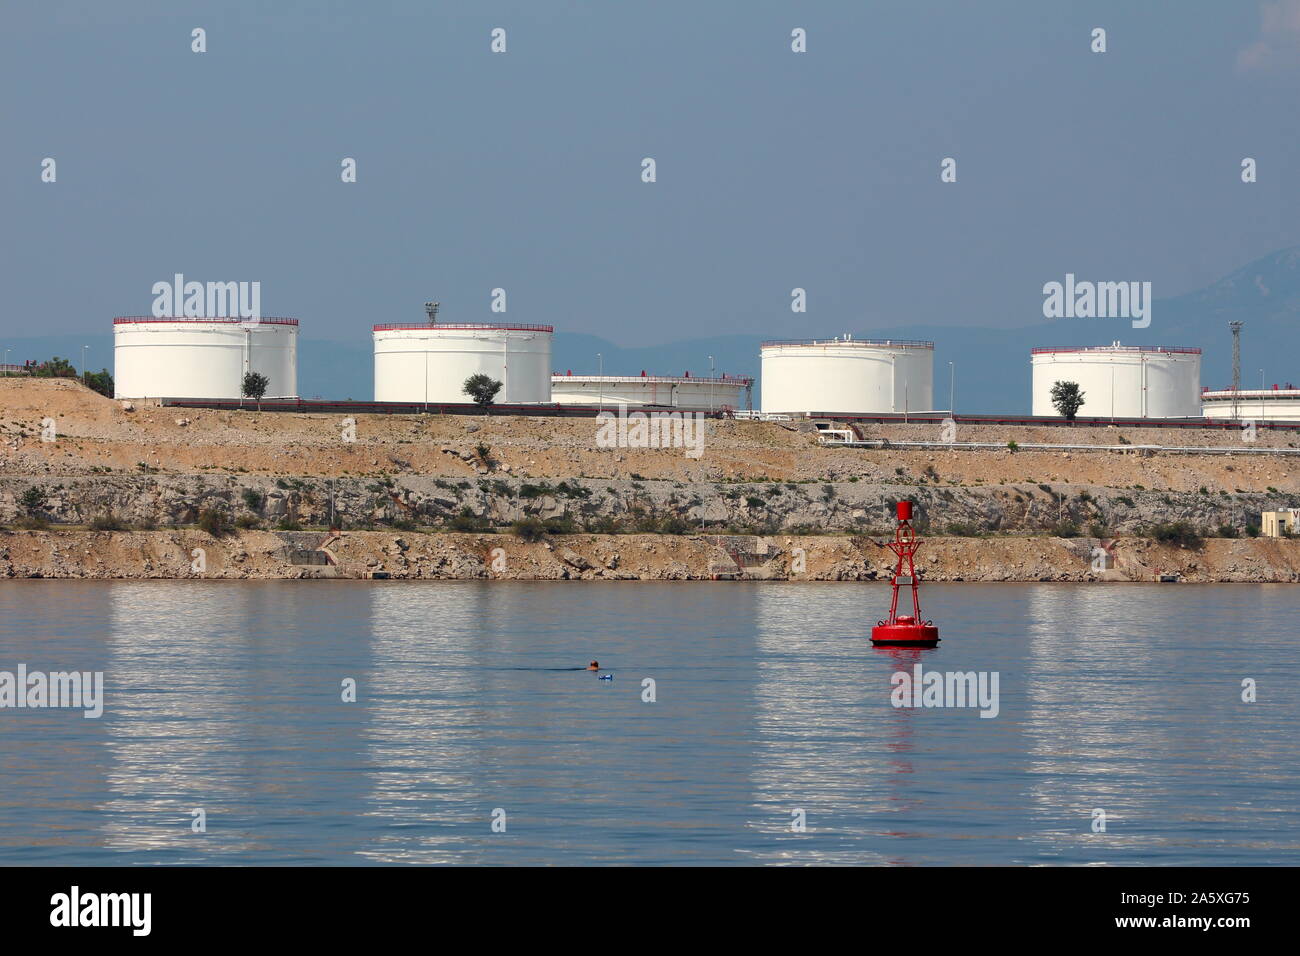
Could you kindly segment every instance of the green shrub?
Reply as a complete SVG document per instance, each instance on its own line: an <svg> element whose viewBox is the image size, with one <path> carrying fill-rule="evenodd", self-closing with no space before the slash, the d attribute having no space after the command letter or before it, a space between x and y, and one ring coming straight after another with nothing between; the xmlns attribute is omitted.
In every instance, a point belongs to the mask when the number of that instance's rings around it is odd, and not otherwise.
<svg viewBox="0 0 1300 956"><path fill-rule="evenodd" d="M548 519L544 522L544 526L547 533L551 534L568 535L577 533L578 529L575 522L570 516L565 515L555 517Z"/></svg>
<svg viewBox="0 0 1300 956"><path fill-rule="evenodd" d="M545 534L547 530L545 523L534 517L526 517L513 522L511 526L511 532L525 542L534 542L540 540Z"/></svg>
<svg viewBox="0 0 1300 956"><path fill-rule="evenodd" d="M218 509L202 509L199 514L197 523L200 529L215 538L219 538L232 532L232 527L229 517L222 511Z"/></svg>
<svg viewBox="0 0 1300 956"><path fill-rule="evenodd" d="M649 534L658 533L660 529L658 520L652 515L647 514L639 510L636 510L631 513L631 520L630 524L631 530L635 533L642 533Z"/></svg>
<svg viewBox="0 0 1300 956"><path fill-rule="evenodd" d="M482 532L487 530L490 525L487 519L476 515L466 505L448 522L451 530L459 532Z"/></svg>
<svg viewBox="0 0 1300 956"><path fill-rule="evenodd" d="M693 526L683 518L677 515L667 515L660 519L658 526L658 532L663 534L676 535L686 534L694 530Z"/></svg>
<svg viewBox="0 0 1300 956"><path fill-rule="evenodd" d="M90 523L91 530L100 531L120 531L125 529L125 524L115 516L110 508L104 514L96 516Z"/></svg>
<svg viewBox="0 0 1300 956"><path fill-rule="evenodd" d="M1216 530L1216 535L1221 538L1239 538L1239 533L1236 527L1228 524L1220 524Z"/></svg>
<svg viewBox="0 0 1300 956"><path fill-rule="evenodd" d="M1161 523L1150 529L1150 536L1161 543L1174 544L1180 547L1194 549L1200 548L1203 543L1202 536L1198 529L1185 520L1179 520L1173 522Z"/></svg>
<svg viewBox="0 0 1300 956"><path fill-rule="evenodd" d="M32 486L25 490L18 498L18 502L23 509L27 511L30 516L34 516L45 509L47 505L47 499L44 490L36 486Z"/></svg>

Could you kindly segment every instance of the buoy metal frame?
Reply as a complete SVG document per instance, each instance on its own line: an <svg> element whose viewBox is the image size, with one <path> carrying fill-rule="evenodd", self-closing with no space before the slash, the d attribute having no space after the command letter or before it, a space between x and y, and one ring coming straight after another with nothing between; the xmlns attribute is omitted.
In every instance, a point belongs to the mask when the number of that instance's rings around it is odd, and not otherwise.
<svg viewBox="0 0 1300 956"><path fill-rule="evenodd" d="M937 626L922 617L919 599L919 580L913 559L921 544L911 524L912 506L911 501L900 501L896 503L897 523L894 540L884 545L896 554L897 562L891 579L892 599L888 618L879 622L872 630L871 640L874 645L924 647L937 645L940 639ZM898 616L897 611L899 598L900 578L904 576L904 563L912 592L913 615Z"/></svg>

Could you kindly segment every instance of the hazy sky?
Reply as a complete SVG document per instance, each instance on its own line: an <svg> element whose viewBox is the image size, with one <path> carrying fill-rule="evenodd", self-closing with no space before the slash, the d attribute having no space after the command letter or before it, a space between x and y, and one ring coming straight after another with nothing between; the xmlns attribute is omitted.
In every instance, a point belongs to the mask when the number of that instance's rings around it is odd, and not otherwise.
<svg viewBox="0 0 1300 956"><path fill-rule="evenodd" d="M1070 273L1097 280L1150 280L1157 299L1195 289L1258 256L1300 242L1300 106L1300 0L1261 2L714 2L234 2L5 0L0 9L0 214L3 222L4 336L107 330L112 315L149 313L152 284L182 271L190 280L260 280L264 314L299 316L304 336L357 340L367 362L371 323L420 320L425 299L440 298L446 320L542 322L632 345L744 332L790 337L920 323L1006 326L1042 322L1042 284ZM790 312L790 289L807 289L808 313ZM1260 182L1241 183L1240 161L1256 158ZM494 287L507 290L507 315L488 311ZM939 182L942 158L957 159L957 183ZM358 183L340 181L342 158L358 160ZM1090 52L1092 28L1106 28L1108 52ZM192 28L207 30L207 53L191 53ZM490 31L506 29L507 53L490 52ZM40 182L43 158L57 160L57 183ZM641 182L642 158L656 159L657 183ZM807 53L791 52L793 28L807 30Z"/></svg>

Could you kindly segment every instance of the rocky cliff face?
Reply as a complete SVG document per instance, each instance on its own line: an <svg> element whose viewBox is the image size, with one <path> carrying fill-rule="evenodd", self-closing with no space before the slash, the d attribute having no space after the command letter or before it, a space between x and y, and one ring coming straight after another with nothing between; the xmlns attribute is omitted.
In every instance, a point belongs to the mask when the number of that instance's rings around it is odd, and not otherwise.
<svg viewBox="0 0 1300 956"><path fill-rule="evenodd" d="M126 525L149 528L193 524L203 510L216 509L253 526L274 527L286 522L361 529L388 526L401 528L462 526L460 530L484 530L526 519L571 521L565 530L707 530L758 533L799 532L808 533L883 532L892 526L893 502L904 497L916 502L919 528L926 532L965 535L992 533L1043 533L1073 523L1083 534L1092 529L1108 535L1135 534L1152 525L1183 520L1210 532L1224 524L1240 529L1259 522L1260 511L1278 505L1273 495L1131 490L1072 484L951 487L935 484L724 482L720 483L574 478L559 481L492 476L461 480L405 475L394 478L274 478L257 475L127 475L0 478L0 524L32 515L55 524L86 525L110 515Z"/></svg>
<svg viewBox="0 0 1300 956"><path fill-rule="evenodd" d="M0 578L157 578L161 579L386 578L409 580L715 580L862 581L883 584L889 579L891 555L864 536L553 535L529 542L510 534L436 534L377 532L282 532L246 531L215 537L194 529L140 532L50 531L0 531ZM926 581L1055 581L1059 582L1152 581L1164 575L1185 582L1300 582L1300 540L1260 539L1210 540L1195 548L1159 544L1143 539L939 538L924 543L918 564Z"/></svg>

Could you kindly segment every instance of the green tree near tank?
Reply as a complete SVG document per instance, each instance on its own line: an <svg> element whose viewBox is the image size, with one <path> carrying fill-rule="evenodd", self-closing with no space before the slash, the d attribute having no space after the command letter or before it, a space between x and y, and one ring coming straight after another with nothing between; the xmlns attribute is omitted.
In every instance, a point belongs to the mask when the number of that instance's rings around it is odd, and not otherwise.
<svg viewBox="0 0 1300 956"><path fill-rule="evenodd" d="M85 384L92 390L109 398L114 398L115 382L107 369L103 369L98 373L87 373L85 377Z"/></svg>
<svg viewBox="0 0 1300 956"><path fill-rule="evenodd" d="M1051 398L1053 406L1068 421L1074 420L1085 399L1085 393L1081 391L1077 383L1073 382L1057 381L1051 388Z"/></svg>
<svg viewBox="0 0 1300 956"><path fill-rule="evenodd" d="M492 405L496 396L502 387L502 383L491 378L483 373L477 373L467 378L463 386L463 391L473 402L481 407L486 408Z"/></svg>
<svg viewBox="0 0 1300 956"><path fill-rule="evenodd" d="M34 377L47 378L77 378L77 372L69 360L55 356L50 359L35 366L31 373Z"/></svg>
<svg viewBox="0 0 1300 956"><path fill-rule="evenodd" d="M242 393L244 397L254 399L257 403L257 407L260 412L260 402L269 385L269 378L261 373L249 372L244 375L242 386Z"/></svg>
<svg viewBox="0 0 1300 956"><path fill-rule="evenodd" d="M33 377L44 378L74 378L79 376L75 368L68 359L56 356L35 366L31 373ZM114 390L114 382L107 369L102 369L100 373L85 373L83 380L84 385L101 394L112 399Z"/></svg>

